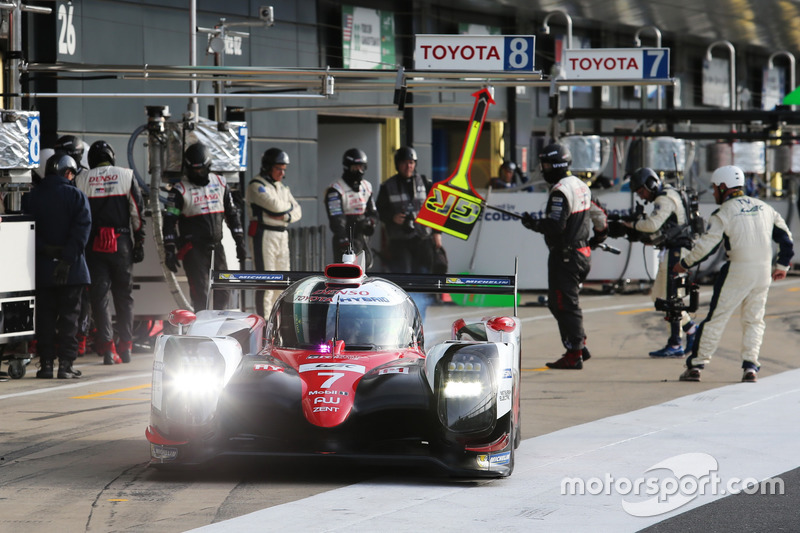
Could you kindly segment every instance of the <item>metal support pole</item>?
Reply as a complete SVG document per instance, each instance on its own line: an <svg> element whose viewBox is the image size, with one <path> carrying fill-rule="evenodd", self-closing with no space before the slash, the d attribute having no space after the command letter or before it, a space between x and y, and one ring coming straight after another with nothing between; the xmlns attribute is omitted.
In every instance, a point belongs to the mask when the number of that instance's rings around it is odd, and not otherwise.
<svg viewBox="0 0 800 533"><path fill-rule="evenodd" d="M640 37L643 30L647 29L651 29L654 33L656 37L656 47L661 49L662 43L662 35L660 30L655 26L651 25L649 26L645 26L638 29L635 35L634 40L636 47L641 47L642 43ZM657 109L662 109L662 98L660 86L657 90ZM644 94L643 96L643 108L644 106ZM647 86L643 86L643 90Z"/></svg>
<svg viewBox="0 0 800 533"><path fill-rule="evenodd" d="M556 10L547 14L544 20L542 28L544 34L549 35L550 31L548 23L551 17L557 14L561 15L566 19L567 39L567 49L571 49L573 45L572 32L573 22L569 14L560 10ZM573 90L572 86L569 86L568 91L568 96L567 107L571 109L573 106ZM574 133L574 125L573 121L568 121L568 133Z"/></svg>

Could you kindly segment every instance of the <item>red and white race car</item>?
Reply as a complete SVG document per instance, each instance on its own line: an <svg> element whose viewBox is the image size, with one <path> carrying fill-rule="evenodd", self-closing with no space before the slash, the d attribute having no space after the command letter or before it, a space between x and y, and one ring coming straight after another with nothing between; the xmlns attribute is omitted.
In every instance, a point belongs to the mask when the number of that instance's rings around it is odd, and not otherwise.
<svg viewBox="0 0 800 533"><path fill-rule="evenodd" d="M198 465L224 455L326 456L396 464L404 461L438 467L452 475L474 477L507 477L514 468L514 451L520 441L520 321L513 316L491 316L470 324L460 319L453 323L451 339L424 351L423 326L418 309L405 290L425 292L516 294L516 276L444 276L406 275L366 276L360 266L348 263L328 265L324 275L292 272L212 272L212 288L286 288L276 302L267 322L261 316L235 311L173 311L170 322L185 330L177 335L163 335L156 342L153 372L151 421L146 433L151 449L151 464L159 468Z"/></svg>

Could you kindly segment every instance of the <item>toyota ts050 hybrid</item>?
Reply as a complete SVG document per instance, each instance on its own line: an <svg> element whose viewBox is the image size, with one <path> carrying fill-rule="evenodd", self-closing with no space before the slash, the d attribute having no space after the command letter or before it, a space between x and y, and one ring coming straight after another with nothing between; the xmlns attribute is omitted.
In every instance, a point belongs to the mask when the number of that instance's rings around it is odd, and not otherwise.
<svg viewBox="0 0 800 533"><path fill-rule="evenodd" d="M426 292L516 294L516 276L465 276L384 275L369 278L356 263L330 264L323 275L293 272L212 272L212 288L284 288L267 321L257 315L227 310L173 311L169 320L180 329L178 335L163 335L157 340L153 368L151 422L145 433L151 448L151 464L159 468L197 466L222 455L335 456L367 462L396 464L404 461L431 465L458 477L507 477L514 468L514 451L520 441L520 324L516 316L492 316L470 323L460 318L452 325L452 338L425 351L422 322L416 305L404 290Z"/></svg>

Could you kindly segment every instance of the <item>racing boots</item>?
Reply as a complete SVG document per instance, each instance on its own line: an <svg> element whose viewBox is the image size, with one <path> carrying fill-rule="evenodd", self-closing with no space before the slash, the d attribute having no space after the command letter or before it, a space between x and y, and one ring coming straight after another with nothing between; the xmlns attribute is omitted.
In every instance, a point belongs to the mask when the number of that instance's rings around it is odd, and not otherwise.
<svg viewBox="0 0 800 533"><path fill-rule="evenodd" d="M98 354L103 356L103 365L112 365L122 363L122 358L118 355L113 341L102 341L97 343L97 350Z"/></svg>
<svg viewBox="0 0 800 533"><path fill-rule="evenodd" d="M36 378L43 379L52 379L54 376L54 364L52 360L47 361L40 359L39 365L39 369L36 374Z"/></svg>
<svg viewBox="0 0 800 533"><path fill-rule="evenodd" d="M550 363L551 362L546 363L546 367L553 369L582 369L583 365L582 354L582 350L568 350L561 358L554 362Z"/></svg>
<svg viewBox="0 0 800 533"><path fill-rule="evenodd" d="M59 364L58 371L57 375L58 379L78 379L83 374L78 370L73 368L73 361L65 360L61 359L63 360L59 360Z"/></svg>
<svg viewBox="0 0 800 533"><path fill-rule="evenodd" d="M132 341L119 341L116 345L116 352L119 356L122 363L130 363L131 359Z"/></svg>
<svg viewBox="0 0 800 533"><path fill-rule="evenodd" d="M681 345L673 346L667 344L664 348L655 351L649 352L649 356L655 358L674 358L683 357L685 353L684 349Z"/></svg>
<svg viewBox="0 0 800 533"><path fill-rule="evenodd" d="M748 382L752 383L757 382L757 376L759 368L758 366L750 362L744 362L742 366L743 370L742 382Z"/></svg>
<svg viewBox="0 0 800 533"><path fill-rule="evenodd" d="M679 381L686 381L697 382L701 381L701 375L700 368L696 367L687 367L683 373L679 377Z"/></svg>

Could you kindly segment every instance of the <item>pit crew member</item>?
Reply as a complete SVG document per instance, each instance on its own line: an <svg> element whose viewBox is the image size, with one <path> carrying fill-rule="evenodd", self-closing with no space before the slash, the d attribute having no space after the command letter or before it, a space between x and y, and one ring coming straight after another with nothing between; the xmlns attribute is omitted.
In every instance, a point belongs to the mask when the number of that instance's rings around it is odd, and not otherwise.
<svg viewBox="0 0 800 533"><path fill-rule="evenodd" d="M90 170L80 173L76 179L76 186L86 194L92 213L92 230L86 253L86 258L92 281L89 292L94 323L96 329L94 344L96 351L103 356L104 364L111 365L116 362L129 363L131 355L133 318L132 275L133 264L144 260L144 236L143 201L140 189L131 169L115 166L115 151L105 140L98 140L91 145L88 152L88 162ZM118 342L115 347L109 292L113 300L117 318L116 325Z"/></svg>
<svg viewBox="0 0 800 533"><path fill-rule="evenodd" d="M630 189L647 203L653 203L653 210L647 217L631 222L622 222L625 226L641 233L654 234L659 233L661 237L656 242L660 242L659 265L656 277L651 290L651 296L654 301L658 298L667 298L675 292L671 285L675 281L671 269L677 263L691 245L690 236L683 239L668 236L679 235L681 228L686 228L689 222L685 202L678 190L668 184L663 183L657 174L652 169L645 167L634 171L630 178ZM669 339L664 347L649 353L651 357L659 358L668 357L682 357L685 351L681 343L681 330L686 333L686 351L690 351L694 340L697 326L686 311L681 311L680 321L671 325Z"/></svg>
<svg viewBox="0 0 800 533"><path fill-rule="evenodd" d="M165 250L165 265L172 271L176 273L181 259L190 287L190 296L195 311L206 309L209 289L209 274L213 252L215 270L227 270L227 262L222 242L222 225L223 219L229 228L236 244L236 254L240 262L245 260L247 254L239 211L233 200L230 190L224 176L210 172L212 160L209 150L199 142L188 147L184 154L185 177L168 192L162 230ZM227 309L230 296L228 291L214 291L214 309Z"/></svg>
<svg viewBox="0 0 800 533"><path fill-rule="evenodd" d="M290 160L288 154L284 151L275 147L266 149L262 156L260 174L250 181L246 193L246 202L250 207L250 224L248 230L253 256L255 270L290 270L290 257L288 231L288 225L299 221L302 217L302 208L293 196L289 187L283 183ZM271 311L272 306L280 291L256 291L256 307L258 315L265 316Z"/></svg>
<svg viewBox="0 0 800 533"><path fill-rule="evenodd" d="M340 261L343 254L351 249L357 254L365 252L366 267L372 267L372 254L367 240L374 232L378 218L376 206L372 196L372 184L363 178L367 169L367 155L360 149L352 148L343 153L343 174L326 191L325 199L330 228L333 234L333 247L334 261Z"/></svg>
<svg viewBox="0 0 800 533"><path fill-rule="evenodd" d="M559 143L551 143L543 148L539 156L542 173L547 183L551 185L544 218L536 219L529 213L524 213L521 222L526 228L543 234L549 250L548 263L548 306L558 324L560 334L566 353L556 362L546 363L550 369L581 369L584 361L591 357L587 348L579 297L580 284L584 281L590 269L592 247L603 242L607 236L608 230L605 212L592 199L591 190L583 181L570 173L571 153L567 147Z"/></svg>
<svg viewBox="0 0 800 533"><path fill-rule="evenodd" d="M743 190L745 179L743 171L737 166L723 166L714 171L711 178L714 198L719 207L710 217L707 232L697 239L693 248L672 270L677 273L682 273L707 258L722 244L727 252L727 261L718 273L708 314L699 326L696 340L686 361L686 369L680 376L680 381L700 381L701 370L709 363L720 341L726 325L734 311L739 310L741 314L742 341L741 348L743 382L755 382L760 365L759 354L765 328L764 315L770 282L785 279L794 253L792 236L783 218L770 206L758 199L746 196ZM776 242L779 248L776 266L772 266L773 249L772 241Z"/></svg>

